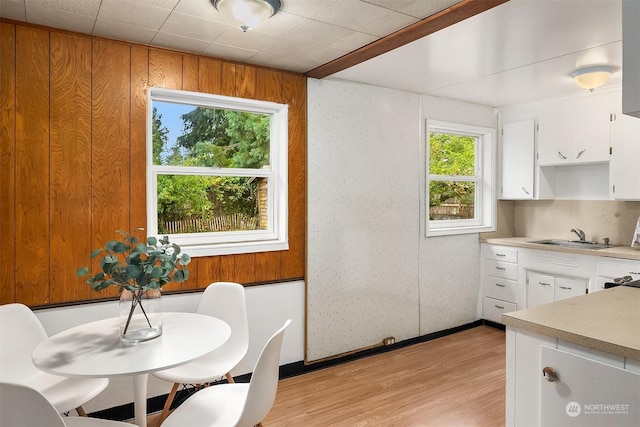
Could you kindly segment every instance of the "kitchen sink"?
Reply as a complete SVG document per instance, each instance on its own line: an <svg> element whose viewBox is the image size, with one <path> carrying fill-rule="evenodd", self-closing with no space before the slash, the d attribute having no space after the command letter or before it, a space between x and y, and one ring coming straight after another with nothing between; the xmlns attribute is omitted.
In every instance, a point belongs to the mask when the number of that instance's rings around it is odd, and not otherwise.
<svg viewBox="0 0 640 427"><path fill-rule="evenodd" d="M532 243L560 247L579 249L589 249L596 250L610 248L614 247L614 245L607 245L605 244L586 241L574 240L565 240L547 239L549 240L544 240L529 242Z"/></svg>

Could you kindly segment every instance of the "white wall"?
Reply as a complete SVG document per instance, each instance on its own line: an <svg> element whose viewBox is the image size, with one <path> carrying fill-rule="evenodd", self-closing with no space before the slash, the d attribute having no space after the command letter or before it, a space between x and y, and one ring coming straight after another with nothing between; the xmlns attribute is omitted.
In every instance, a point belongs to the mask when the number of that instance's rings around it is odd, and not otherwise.
<svg viewBox="0 0 640 427"><path fill-rule="evenodd" d="M398 340L414 337L418 335L418 189L419 165L418 150L419 120L419 95L367 85L328 80L308 79L308 175L307 216L308 220L307 265L308 303L307 317L307 359L315 360L347 352L381 342L385 337L393 336Z"/></svg>
<svg viewBox="0 0 640 427"><path fill-rule="evenodd" d="M250 344L248 352L243 361L232 373L238 375L251 372L263 346L271 335L280 328L286 319L291 318L292 322L285 334L280 362L282 364L301 362L304 358L304 281L246 287L246 294L249 326ZM92 303L68 307L37 310L35 312L49 335L53 334L77 325L116 316L118 311L117 302ZM105 391L84 406L88 413L133 402L133 383L131 377L112 378L109 385ZM194 312L201 293L190 293L178 295L164 295L162 303L164 312L175 311ZM149 376L148 397L168 394L171 388L171 384Z"/></svg>
<svg viewBox="0 0 640 427"><path fill-rule="evenodd" d="M426 239L424 231L424 121L429 118L479 126L496 127L496 114L493 108L338 80L318 80L308 79L308 131L307 358L312 361L379 344L386 336L394 336L398 341L468 323L478 318L477 303L479 288L479 242L477 234Z"/></svg>

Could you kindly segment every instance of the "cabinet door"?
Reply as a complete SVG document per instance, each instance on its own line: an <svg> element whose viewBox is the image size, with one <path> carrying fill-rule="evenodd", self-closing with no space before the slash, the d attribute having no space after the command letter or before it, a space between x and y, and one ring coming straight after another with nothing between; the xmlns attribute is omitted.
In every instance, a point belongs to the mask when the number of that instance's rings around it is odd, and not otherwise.
<svg viewBox="0 0 640 427"><path fill-rule="evenodd" d="M502 155L501 198L514 200L517 199L534 199L534 166L535 144L535 124L534 120L525 120L516 122L504 124L502 130L502 140L501 149Z"/></svg>
<svg viewBox="0 0 640 427"><path fill-rule="evenodd" d="M610 113L609 104L596 95L588 96L579 98L555 101L547 103L539 112L538 149L540 165L561 165L609 161L609 123Z"/></svg>
<svg viewBox="0 0 640 427"><path fill-rule="evenodd" d="M557 301L564 299L586 294L587 285L587 281L583 279L566 278L556 277L554 281L555 285L554 300Z"/></svg>
<svg viewBox="0 0 640 427"><path fill-rule="evenodd" d="M531 272L527 272L527 299L526 304L527 308L533 307L552 302L554 301L554 276Z"/></svg>
<svg viewBox="0 0 640 427"><path fill-rule="evenodd" d="M611 149L609 173L611 192L614 199L621 200L640 200L640 119L621 114L613 114L611 124Z"/></svg>
<svg viewBox="0 0 640 427"><path fill-rule="evenodd" d="M541 420L540 425L545 426L581 427L596 426L640 426L640 374L549 347L541 346L541 365L538 372L550 368L557 373L557 381L541 380L540 403Z"/></svg>

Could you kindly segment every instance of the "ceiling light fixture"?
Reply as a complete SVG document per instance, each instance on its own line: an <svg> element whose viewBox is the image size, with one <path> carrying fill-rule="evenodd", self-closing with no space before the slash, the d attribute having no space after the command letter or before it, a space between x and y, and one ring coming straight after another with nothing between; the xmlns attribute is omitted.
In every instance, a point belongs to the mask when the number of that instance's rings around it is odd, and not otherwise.
<svg viewBox="0 0 640 427"><path fill-rule="evenodd" d="M570 75L578 86L593 92L593 90L603 85L617 69L615 66L601 65L603 66L592 66L578 69L571 73Z"/></svg>
<svg viewBox="0 0 640 427"><path fill-rule="evenodd" d="M276 14L281 6L281 0L211 0L212 4L220 13L226 22L240 28L245 32L262 24L270 17Z"/></svg>

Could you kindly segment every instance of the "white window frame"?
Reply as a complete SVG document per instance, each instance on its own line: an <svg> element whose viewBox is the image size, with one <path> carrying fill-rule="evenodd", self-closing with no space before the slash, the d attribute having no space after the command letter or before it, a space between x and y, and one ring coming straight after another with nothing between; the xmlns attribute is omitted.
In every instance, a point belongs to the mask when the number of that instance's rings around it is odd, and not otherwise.
<svg viewBox="0 0 640 427"><path fill-rule="evenodd" d="M147 224L148 235L158 235L157 212L157 177L161 174L169 174L221 176L241 176L264 177L268 178L268 230L199 233L169 234L170 240L180 245L183 251L194 257L285 250L289 249L288 238L288 108L286 104L161 88L151 87L148 92L147 137ZM152 123L153 101L158 101L199 106L229 110L245 111L270 115L270 167L261 169L219 168L174 166L153 165Z"/></svg>
<svg viewBox="0 0 640 427"><path fill-rule="evenodd" d="M482 127L435 120L427 119L425 136L426 142L426 194L425 205L426 237L437 236L475 233L495 231L496 221L495 165L496 161L496 132L495 128ZM462 178L458 176L431 175L429 166L430 146L430 133L434 132L473 136L477 138L476 151L475 176ZM476 183L474 212L475 218L471 219L451 220L429 220L429 185L432 180L439 180L471 181Z"/></svg>

